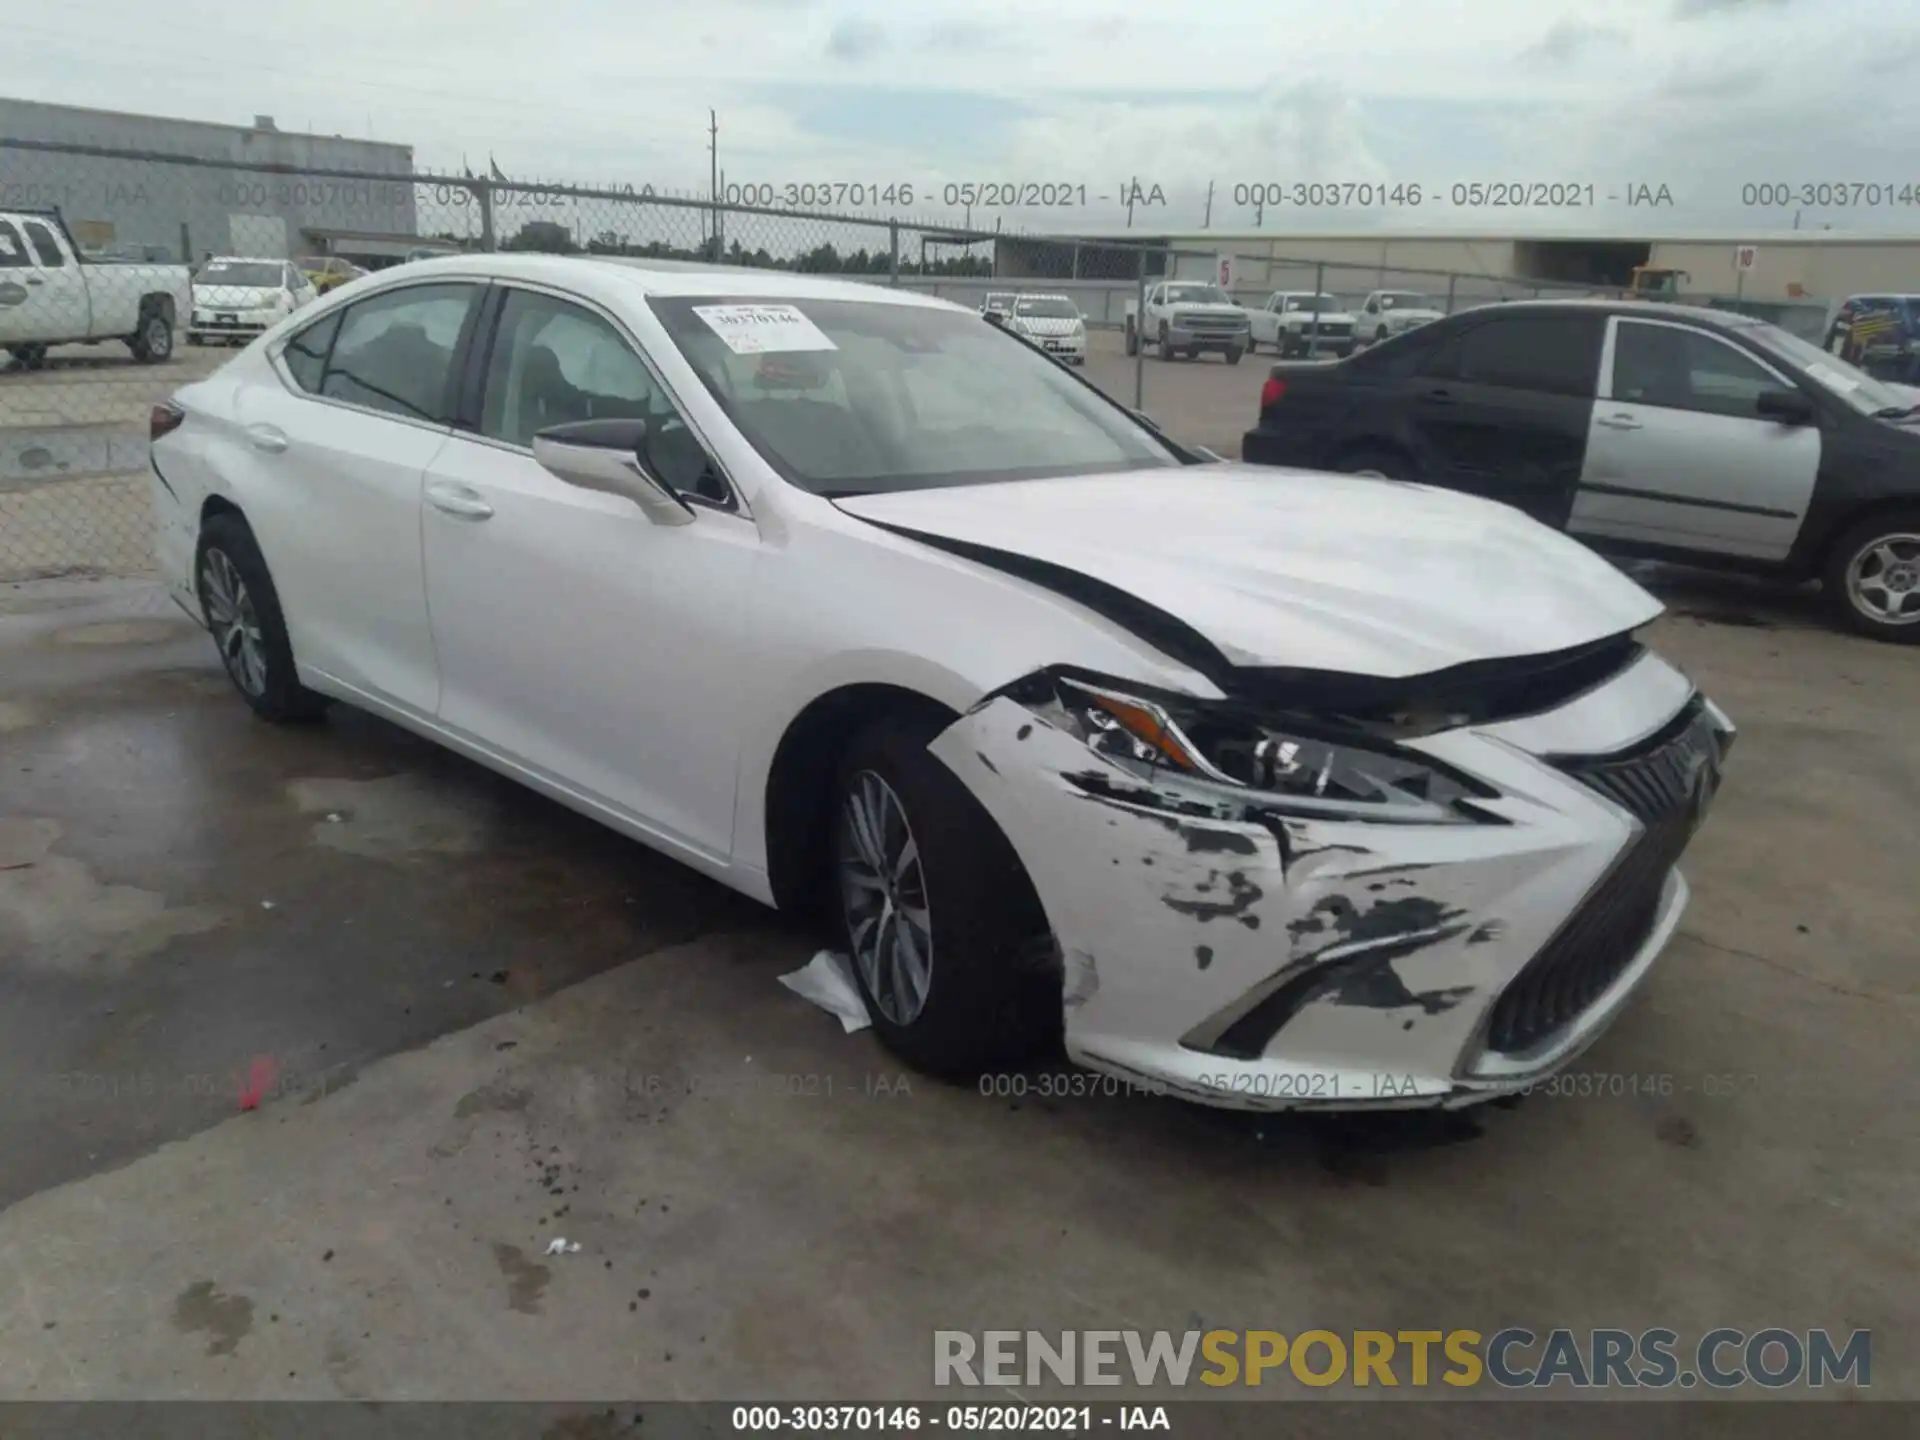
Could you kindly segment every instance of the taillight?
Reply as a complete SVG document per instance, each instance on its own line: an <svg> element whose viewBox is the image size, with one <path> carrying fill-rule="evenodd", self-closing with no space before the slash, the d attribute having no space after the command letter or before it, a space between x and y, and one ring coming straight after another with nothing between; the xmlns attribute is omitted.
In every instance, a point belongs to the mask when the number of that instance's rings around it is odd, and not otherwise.
<svg viewBox="0 0 1920 1440"><path fill-rule="evenodd" d="M1263 385L1260 397L1260 407L1264 409L1278 403L1286 394L1286 384L1281 378L1270 376Z"/></svg>
<svg viewBox="0 0 1920 1440"><path fill-rule="evenodd" d="M170 402L153 405L150 412L149 437L151 443L178 428L186 418L184 410Z"/></svg>

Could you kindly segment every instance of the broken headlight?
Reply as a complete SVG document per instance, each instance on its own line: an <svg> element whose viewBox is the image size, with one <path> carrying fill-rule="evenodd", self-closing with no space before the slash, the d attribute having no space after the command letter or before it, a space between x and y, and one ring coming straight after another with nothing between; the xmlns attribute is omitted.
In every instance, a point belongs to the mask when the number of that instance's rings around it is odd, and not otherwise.
<svg viewBox="0 0 1920 1440"><path fill-rule="evenodd" d="M1419 824L1502 823L1500 818L1470 803L1494 797L1495 791L1428 758L1385 743L1314 735L1310 727L1258 720L1235 705L1193 700L1152 700L1094 683L1054 676L1045 717L1121 768L1154 782L1173 774L1206 788L1238 792L1236 799L1287 814L1332 820Z"/></svg>

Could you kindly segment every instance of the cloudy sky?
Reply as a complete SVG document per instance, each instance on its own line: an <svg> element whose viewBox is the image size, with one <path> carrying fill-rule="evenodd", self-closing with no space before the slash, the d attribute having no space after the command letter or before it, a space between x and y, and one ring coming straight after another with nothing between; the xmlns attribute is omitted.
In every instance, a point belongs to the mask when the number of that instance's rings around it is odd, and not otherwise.
<svg viewBox="0 0 1920 1440"><path fill-rule="evenodd" d="M495 162L511 176L705 191L708 109L719 112L721 162L729 182L913 184L916 216L945 219L944 186L971 180L1054 182L1087 189L1087 210L1003 212L1007 229L1117 223L1122 185L1159 186L1166 203L1137 209L1134 223L1158 230L1199 226L1211 180L1214 228L1395 229L1558 227L1623 234L1789 229L1798 207L1744 205L1743 184L1861 182L1888 187L1881 204L1805 210L1801 225L1920 232L1920 205L1894 203L1920 181L1920 8L1909 0L1611 0L1209 0L1189 7L1121 0L915 0L911 5L870 0L545 0L251 0L245 5L198 0L65 0L7 20L0 95L237 123L271 113L282 127L411 143L423 169ZM1455 182L1543 181L1595 187L1594 211L1474 211L1428 200L1419 209L1359 214L1235 205L1240 188L1259 181L1416 184L1445 198ZM1673 197L1657 210L1624 203L1642 185Z"/></svg>

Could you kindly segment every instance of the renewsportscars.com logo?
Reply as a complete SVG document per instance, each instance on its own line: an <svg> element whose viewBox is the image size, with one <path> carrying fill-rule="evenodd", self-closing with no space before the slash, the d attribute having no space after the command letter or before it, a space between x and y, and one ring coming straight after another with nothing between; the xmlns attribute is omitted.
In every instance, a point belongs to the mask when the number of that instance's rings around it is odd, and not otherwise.
<svg viewBox="0 0 1920 1440"><path fill-rule="evenodd" d="M1750 1385L1771 1389L1871 1384L1871 1331L1853 1330L1840 1341L1827 1329L1713 1329L1688 1346L1671 1329L1554 1329L1542 1334L1512 1326L1487 1336L1476 1330L1310 1330L1291 1335L1271 1330L1228 1331L935 1331L935 1386L1035 1387L1048 1382L1068 1386L1257 1386L1273 1384L1378 1386L1544 1388L1734 1388Z"/></svg>

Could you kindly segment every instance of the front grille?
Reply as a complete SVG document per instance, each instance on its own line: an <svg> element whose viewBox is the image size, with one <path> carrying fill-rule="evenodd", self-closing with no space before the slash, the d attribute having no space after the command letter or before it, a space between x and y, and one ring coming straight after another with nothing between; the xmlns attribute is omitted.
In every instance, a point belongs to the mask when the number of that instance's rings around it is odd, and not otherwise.
<svg viewBox="0 0 1920 1440"><path fill-rule="evenodd" d="M1306 328L1319 338L1347 338L1352 334L1353 328L1351 322L1320 322L1317 326L1309 324Z"/></svg>
<svg viewBox="0 0 1920 1440"><path fill-rule="evenodd" d="M1180 328L1197 333L1204 332L1228 334L1240 332L1247 328L1247 322L1224 316L1191 315L1177 319L1176 323Z"/></svg>
<svg viewBox="0 0 1920 1440"><path fill-rule="evenodd" d="M1606 991L1639 950L1653 929L1667 878L1689 842L1718 784L1721 748L1718 732L1698 699L1650 741L1616 756L1558 758L1556 766L1630 812L1643 827L1598 886L1506 988L1493 1008L1487 1040L1489 1050L1508 1054L1527 1051L1573 1022Z"/></svg>

